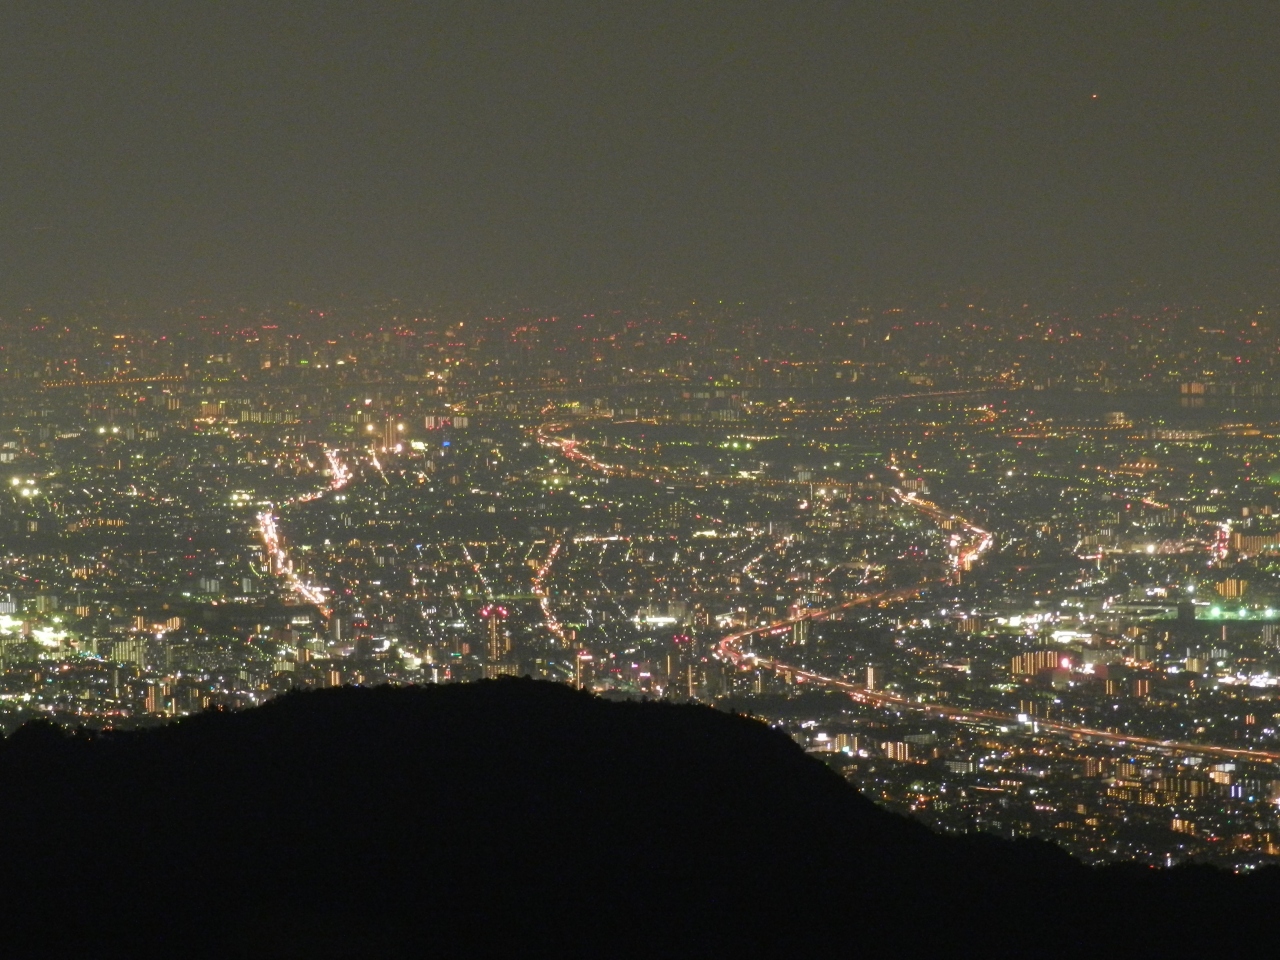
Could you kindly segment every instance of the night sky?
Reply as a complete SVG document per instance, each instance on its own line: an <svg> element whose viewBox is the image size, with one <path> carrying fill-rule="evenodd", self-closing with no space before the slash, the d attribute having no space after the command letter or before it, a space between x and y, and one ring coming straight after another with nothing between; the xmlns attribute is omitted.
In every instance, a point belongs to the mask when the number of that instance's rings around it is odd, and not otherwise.
<svg viewBox="0 0 1280 960"><path fill-rule="evenodd" d="M1280 13L1274 3L886 3L793 2L506 3L8 3L0 14L0 297L212 295L278 296L364 292L481 296L648 286L714 292L772 289L804 293L981 284L1018 288L1051 282L1269 285L1280 257Z"/></svg>

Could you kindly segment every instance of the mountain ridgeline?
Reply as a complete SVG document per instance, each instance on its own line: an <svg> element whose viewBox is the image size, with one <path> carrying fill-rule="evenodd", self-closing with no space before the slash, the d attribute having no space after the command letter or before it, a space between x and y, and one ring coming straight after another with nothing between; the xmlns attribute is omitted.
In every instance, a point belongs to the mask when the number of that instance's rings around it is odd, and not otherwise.
<svg viewBox="0 0 1280 960"><path fill-rule="evenodd" d="M349 688L288 695L250 712L205 714L145 732L68 735L50 724L29 724L0 744L0 829L7 867L0 882L0 909L10 945L51 955L419 956L455 949L578 954L859 956L877 950L1026 950L1092 953L1127 942L1183 949L1264 930L1280 900L1280 877L1269 871L1246 879L1210 869L1085 868L1049 844L939 835L877 807L784 735L755 720L696 706L606 701L553 684L515 679L422 688Z"/></svg>

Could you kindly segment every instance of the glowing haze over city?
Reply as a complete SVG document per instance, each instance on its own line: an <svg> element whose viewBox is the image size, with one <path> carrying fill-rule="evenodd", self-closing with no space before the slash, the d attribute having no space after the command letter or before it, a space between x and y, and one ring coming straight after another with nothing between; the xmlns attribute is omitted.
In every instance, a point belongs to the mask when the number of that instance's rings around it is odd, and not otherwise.
<svg viewBox="0 0 1280 960"><path fill-rule="evenodd" d="M1081 868L1209 866L1243 878L1280 863L1280 184L1280 82L1275 11L1262 4L637 4L267 4L18 5L1 16L6 185L0 186L0 729L15 742L154 743L217 717L262 716L365 691L576 691L572 704L656 703L746 718L843 790L945 837L1037 838ZM448 818L396 826L450 833Z"/></svg>

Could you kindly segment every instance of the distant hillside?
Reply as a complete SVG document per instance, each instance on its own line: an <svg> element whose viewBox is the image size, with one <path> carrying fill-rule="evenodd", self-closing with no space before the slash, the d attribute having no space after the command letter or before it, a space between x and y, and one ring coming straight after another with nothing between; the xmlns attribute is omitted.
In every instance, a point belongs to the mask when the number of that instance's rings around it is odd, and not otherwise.
<svg viewBox="0 0 1280 960"><path fill-rule="evenodd" d="M286 696L252 712L202 715L156 730L85 738L30 724L0 746L1 921L14 955L247 956L412 956L473 951L568 955L855 956L880 951L1106 952L1110 948L1173 951L1235 941L1268 923L1280 901L1280 882L1274 874L1245 879L1206 870L1087 870L1046 844L943 837L877 808L784 736L755 721L694 706L609 702L544 682L507 680L426 688L343 689Z"/></svg>

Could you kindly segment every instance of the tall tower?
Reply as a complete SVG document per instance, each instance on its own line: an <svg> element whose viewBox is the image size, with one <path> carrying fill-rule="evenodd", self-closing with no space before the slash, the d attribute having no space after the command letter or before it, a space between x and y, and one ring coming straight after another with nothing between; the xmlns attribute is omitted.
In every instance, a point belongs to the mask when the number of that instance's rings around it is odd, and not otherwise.
<svg viewBox="0 0 1280 960"><path fill-rule="evenodd" d="M505 623L508 613L504 607L493 605L488 605L481 612L481 616L486 620L487 632L487 659L491 662L499 661L510 653L512 648L510 638L505 628Z"/></svg>
<svg viewBox="0 0 1280 960"><path fill-rule="evenodd" d="M866 669L866 689L869 691L876 691L882 688L885 680L884 671L883 667L876 665L869 665Z"/></svg>

